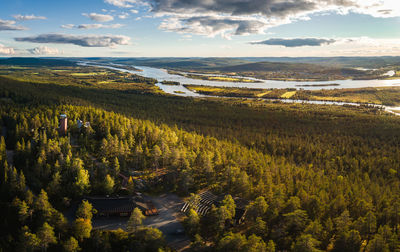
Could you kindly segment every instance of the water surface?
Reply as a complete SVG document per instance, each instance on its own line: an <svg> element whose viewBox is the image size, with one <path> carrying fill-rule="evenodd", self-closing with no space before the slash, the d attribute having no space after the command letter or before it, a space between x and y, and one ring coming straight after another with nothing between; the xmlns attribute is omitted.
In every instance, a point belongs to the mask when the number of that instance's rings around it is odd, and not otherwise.
<svg viewBox="0 0 400 252"><path fill-rule="evenodd" d="M395 86L400 85L400 79L390 80L345 80L309 82L290 81L263 80L252 78L261 82L259 83L225 82L194 79L179 75L170 74L164 69L141 66L133 66L140 71L136 71L124 69L123 66L114 64L111 66L99 65L89 62L80 62L79 65L87 65L100 67L139 75L145 77L157 79L159 81L156 85L166 93L182 96L197 97L211 97L213 96L204 95L194 92L184 87L182 84L187 84L211 86L228 87L251 88L269 89L272 88L291 88L309 90L315 90L341 88L355 88L376 87ZM346 105L356 106L365 105L365 104L352 103L348 102L324 101L292 100L294 99L266 99L264 100L278 101L288 103L301 103L314 104L337 105L341 106ZM373 104L366 104L368 105L381 108L388 112L396 115L400 115L400 107L392 107ZM300 88L296 85L304 85L306 84L310 85L333 84L339 84L339 86L303 86ZM166 85L161 83L161 81L172 81L181 83L181 85ZM227 97L219 97L222 98L229 98Z"/></svg>

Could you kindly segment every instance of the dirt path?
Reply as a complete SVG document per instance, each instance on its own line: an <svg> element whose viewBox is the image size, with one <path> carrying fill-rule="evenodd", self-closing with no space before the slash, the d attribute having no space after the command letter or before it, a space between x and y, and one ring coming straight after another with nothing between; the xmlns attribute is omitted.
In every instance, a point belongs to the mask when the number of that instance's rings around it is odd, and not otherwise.
<svg viewBox="0 0 400 252"><path fill-rule="evenodd" d="M159 215L146 218L144 223L145 225L157 228L161 230L165 236L168 243L177 249L179 249L189 244L190 242L189 238L183 232L184 228L178 219L181 214L180 209L183 205L183 201L177 196L173 194L163 194L158 196L147 196L146 198L152 201L159 211Z"/></svg>

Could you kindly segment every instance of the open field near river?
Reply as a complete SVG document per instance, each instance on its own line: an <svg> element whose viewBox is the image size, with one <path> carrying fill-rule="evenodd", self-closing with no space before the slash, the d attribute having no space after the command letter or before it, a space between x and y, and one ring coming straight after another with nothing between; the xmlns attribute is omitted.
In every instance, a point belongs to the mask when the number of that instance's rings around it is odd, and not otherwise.
<svg viewBox="0 0 400 252"><path fill-rule="evenodd" d="M298 90L296 91L289 89L272 89L268 90L264 89L235 88L227 87L215 87L191 85L184 85L188 89L196 92L202 94L214 96L237 97L250 98L270 98L277 99L281 98L286 99L311 100L322 101L337 101L353 103L366 103L391 106L395 106L400 105L400 87L361 88L347 89Z"/></svg>

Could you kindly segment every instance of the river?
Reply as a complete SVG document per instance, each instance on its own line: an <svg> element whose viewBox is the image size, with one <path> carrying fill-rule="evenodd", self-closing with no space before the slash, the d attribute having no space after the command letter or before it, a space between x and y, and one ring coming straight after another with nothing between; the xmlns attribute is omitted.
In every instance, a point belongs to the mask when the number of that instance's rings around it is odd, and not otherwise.
<svg viewBox="0 0 400 252"><path fill-rule="evenodd" d="M184 87L182 84L187 84L211 86L228 87L251 88L269 89L272 88L291 88L309 90L315 90L341 88L358 88L373 87L396 86L400 86L400 79L384 80L345 80L309 82L289 81L263 80L251 78L261 82L253 83L231 82L212 81L188 78L184 76L172 74L169 74L167 70L157 68L141 66L133 66L140 71L137 71L125 69L123 65L112 64L108 65L101 65L90 62L79 62L79 65L100 67L108 69L131 73L145 77L157 79L160 82L156 84L162 91L179 96L194 97L213 97L194 92ZM279 101L287 103L302 103L315 104L338 105L346 105L359 106L362 104L346 102L322 101L295 100L289 99L267 99L273 101ZM391 107L372 104L368 104L368 105L382 108L391 113L398 115L400 115L400 107ZM181 83L181 85L166 85L161 83L161 81L172 81ZM298 85L306 85L339 84L339 86L303 86L299 87Z"/></svg>

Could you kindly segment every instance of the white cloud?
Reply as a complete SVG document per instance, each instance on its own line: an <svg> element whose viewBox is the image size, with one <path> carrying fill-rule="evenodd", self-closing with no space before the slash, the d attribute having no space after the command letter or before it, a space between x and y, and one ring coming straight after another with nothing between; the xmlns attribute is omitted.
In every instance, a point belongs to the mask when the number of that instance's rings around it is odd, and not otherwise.
<svg viewBox="0 0 400 252"><path fill-rule="evenodd" d="M98 29L102 28L107 29L115 29L120 28L124 26L123 24L112 24L108 25L100 24L82 24L78 25L68 24L66 25L61 25L61 28L67 29L71 29L75 28L78 29Z"/></svg>
<svg viewBox="0 0 400 252"><path fill-rule="evenodd" d="M299 47L280 47L278 51L274 46L268 46L261 48L259 46L245 45L241 45L241 47L246 47L240 56L260 56L283 57L308 57L312 56L321 57L344 56L391 56L400 54L400 39L378 39L366 37L349 37L345 38L318 38L320 39L335 40L336 42L319 46L310 46L305 49L299 50Z"/></svg>
<svg viewBox="0 0 400 252"><path fill-rule="evenodd" d="M328 52L335 55L346 56L381 56L385 55L389 56L398 55L400 54L400 39L375 39L367 37L357 37L355 38L342 38L336 43L330 46Z"/></svg>
<svg viewBox="0 0 400 252"><path fill-rule="evenodd" d="M66 25L61 25L61 28L67 29L71 29L75 27L75 25L71 24L64 24Z"/></svg>
<svg viewBox="0 0 400 252"><path fill-rule="evenodd" d="M210 37L213 37L217 35L220 35L225 38L229 39L233 35L240 35L259 34L263 33L265 28L265 24L262 19L258 20L254 18L249 18L245 19L238 17L203 16L186 17L171 17L164 20L159 27L159 28L167 31L171 31L179 33L188 34L193 34L202 35Z"/></svg>
<svg viewBox="0 0 400 252"><path fill-rule="evenodd" d="M87 17L94 21L101 22L108 22L114 20L113 16L105 14L92 13L88 14L87 13L83 13L82 15Z"/></svg>
<svg viewBox="0 0 400 252"><path fill-rule="evenodd" d="M31 48L33 49L28 49L28 52L35 55L56 55L60 54L59 50L55 48L45 47L47 46L40 46L42 47Z"/></svg>
<svg viewBox="0 0 400 252"><path fill-rule="evenodd" d="M12 20L4 20L0 19L0 31L9 30L27 30L27 28L22 26L16 25L15 24L16 22Z"/></svg>
<svg viewBox="0 0 400 252"><path fill-rule="evenodd" d="M101 28L110 29L115 29L120 28L124 26L123 24L112 24L108 25L98 24L82 24L77 26L78 29L97 29Z"/></svg>
<svg viewBox="0 0 400 252"><path fill-rule="evenodd" d="M129 17L129 13L123 13L117 16L121 19L125 19Z"/></svg>
<svg viewBox="0 0 400 252"><path fill-rule="evenodd" d="M42 16L36 16L32 14L33 15L24 15L18 14L13 16L16 20L20 21L35 20L43 20L47 19L46 17Z"/></svg>
<svg viewBox="0 0 400 252"><path fill-rule="evenodd" d="M135 9L131 9L130 12L134 14L137 14L139 11Z"/></svg>
<svg viewBox="0 0 400 252"><path fill-rule="evenodd" d="M134 0L104 0L104 2L118 7L125 8L130 8L134 6L131 4L134 4L138 1Z"/></svg>
<svg viewBox="0 0 400 252"><path fill-rule="evenodd" d="M233 0L206 0L202 1L194 0L149 0L152 12L157 16L165 18L159 28L169 31L197 34L208 36L220 35L226 37L233 35L241 35L261 33L271 27L286 24L300 20L309 20L311 14L328 13L336 13L344 15L350 12L365 14L380 18L400 16L400 5L398 0Z"/></svg>
<svg viewBox="0 0 400 252"><path fill-rule="evenodd" d="M120 35L82 35L60 34L42 34L37 36L23 37L15 38L16 41L23 42L42 43L65 44L72 44L84 47L115 47L119 45L125 45L129 44L130 38L126 36Z"/></svg>
<svg viewBox="0 0 400 252"><path fill-rule="evenodd" d="M5 55L11 55L15 54L15 52L14 48L3 46L5 45L0 44L0 54Z"/></svg>

